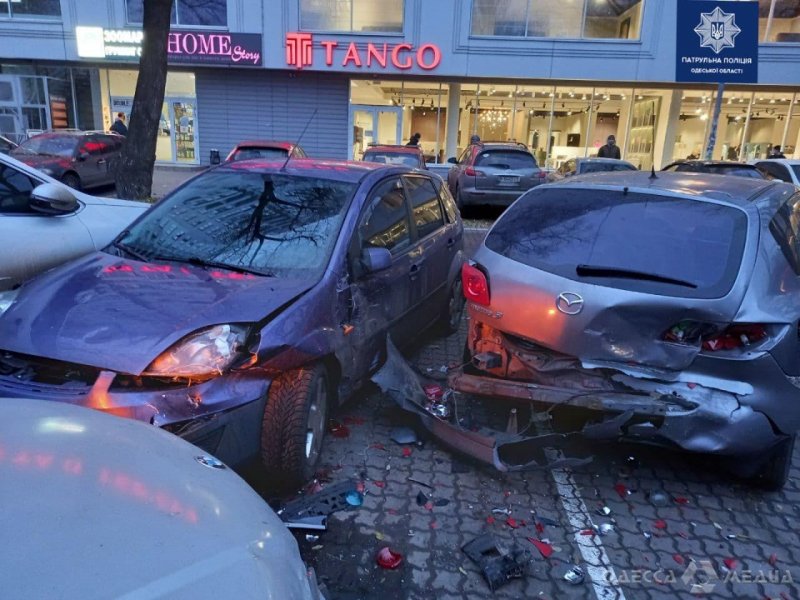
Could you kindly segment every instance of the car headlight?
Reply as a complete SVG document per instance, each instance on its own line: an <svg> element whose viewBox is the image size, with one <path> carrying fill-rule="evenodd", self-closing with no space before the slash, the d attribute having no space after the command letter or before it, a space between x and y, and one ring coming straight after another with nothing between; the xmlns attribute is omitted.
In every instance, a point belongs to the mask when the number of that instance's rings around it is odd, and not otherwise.
<svg viewBox="0 0 800 600"><path fill-rule="evenodd" d="M0 315L7 311L15 301L19 292L18 288L14 290L11 290L0 292Z"/></svg>
<svg viewBox="0 0 800 600"><path fill-rule="evenodd" d="M184 338L156 358L143 375L189 378L220 375L240 357L247 337L247 328L240 325L224 324L200 330Z"/></svg>

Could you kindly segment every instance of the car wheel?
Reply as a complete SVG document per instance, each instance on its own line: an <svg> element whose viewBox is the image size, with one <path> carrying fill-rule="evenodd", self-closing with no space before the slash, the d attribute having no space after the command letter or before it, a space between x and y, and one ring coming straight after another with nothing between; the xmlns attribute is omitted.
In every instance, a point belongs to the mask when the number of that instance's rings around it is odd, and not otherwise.
<svg viewBox="0 0 800 600"><path fill-rule="evenodd" d="M452 285L448 294L447 302L443 309L438 322L437 331L440 335L447 336L456 333L460 326L464 311L466 300L463 294L461 278L459 273Z"/></svg>
<svg viewBox="0 0 800 600"><path fill-rule="evenodd" d="M77 190L81 190L81 181L78 175L74 173L65 173L61 178L61 182L70 187Z"/></svg>
<svg viewBox="0 0 800 600"><path fill-rule="evenodd" d="M766 489L773 490L778 490L782 488L788 480L790 471L796 438L796 434L779 443L771 452L770 456L762 465L758 473L752 479L753 483Z"/></svg>
<svg viewBox="0 0 800 600"><path fill-rule="evenodd" d="M262 425L261 455L262 463L277 485L300 485L311 478L318 460L326 427L330 390L326 369L320 364L285 372L273 381L269 390Z"/></svg>

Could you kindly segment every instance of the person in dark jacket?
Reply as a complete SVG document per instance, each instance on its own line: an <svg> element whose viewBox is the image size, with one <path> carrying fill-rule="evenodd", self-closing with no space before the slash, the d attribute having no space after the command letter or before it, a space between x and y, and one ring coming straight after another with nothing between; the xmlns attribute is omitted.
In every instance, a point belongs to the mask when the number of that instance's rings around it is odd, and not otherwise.
<svg viewBox="0 0 800 600"><path fill-rule="evenodd" d="M109 130L122 136L127 136L128 130L127 126L125 124L125 113L119 112L117 116L115 121L110 128Z"/></svg>
<svg viewBox="0 0 800 600"><path fill-rule="evenodd" d="M775 145L771 150L768 156L768 159L786 159L785 155L782 153L780 145Z"/></svg>
<svg viewBox="0 0 800 600"><path fill-rule="evenodd" d="M419 142L421 138L421 134L419 133L414 133L409 140L406 145L409 146L419 146Z"/></svg>
<svg viewBox="0 0 800 600"><path fill-rule="evenodd" d="M607 139L607 143L599 148L597 156L600 158L604 158L621 159L621 153L619 148L616 144L615 135L609 135Z"/></svg>

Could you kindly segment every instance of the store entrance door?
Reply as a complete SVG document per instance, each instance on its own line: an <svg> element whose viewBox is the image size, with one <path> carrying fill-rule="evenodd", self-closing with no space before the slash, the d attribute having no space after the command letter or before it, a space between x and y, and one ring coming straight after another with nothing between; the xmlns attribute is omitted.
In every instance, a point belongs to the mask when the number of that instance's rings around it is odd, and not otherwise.
<svg viewBox="0 0 800 600"><path fill-rule="evenodd" d="M163 104L157 140L156 157L157 161L184 164L198 164L196 106L196 99L188 97L166 97Z"/></svg>
<svg viewBox="0 0 800 600"><path fill-rule="evenodd" d="M351 159L357 160L362 158L364 152L370 144L382 144L395 145L401 143L402 121L402 107L396 107L358 105L351 105L350 114L350 137Z"/></svg>

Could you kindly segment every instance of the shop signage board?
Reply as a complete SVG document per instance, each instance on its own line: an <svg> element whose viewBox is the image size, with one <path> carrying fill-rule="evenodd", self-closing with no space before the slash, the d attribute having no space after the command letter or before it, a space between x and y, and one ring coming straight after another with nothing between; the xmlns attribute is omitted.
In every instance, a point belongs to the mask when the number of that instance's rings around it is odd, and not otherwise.
<svg viewBox="0 0 800 600"><path fill-rule="evenodd" d="M677 17L676 56L676 82L758 83L758 46L759 24L757 1L725 0L679 0Z"/></svg>
<svg viewBox="0 0 800 600"><path fill-rule="evenodd" d="M262 38L260 34L186 30L169 32L167 44L168 62L174 64L237 66L250 66L257 67L262 65ZM112 60L138 60L141 54L143 31L134 29L109 29L78 26L75 30L79 57Z"/></svg>
<svg viewBox="0 0 800 600"><path fill-rule="evenodd" d="M441 50L436 44L428 43L416 46L406 42L386 43L362 42L343 42L326 39L318 39L310 32L288 32L286 36L286 65L296 69L311 68L320 68L323 64L315 64L313 50L315 46L324 49L324 67L356 68L367 71L384 71L393 69L404 71L417 67L422 70L429 71L436 69L441 62L442 55Z"/></svg>

